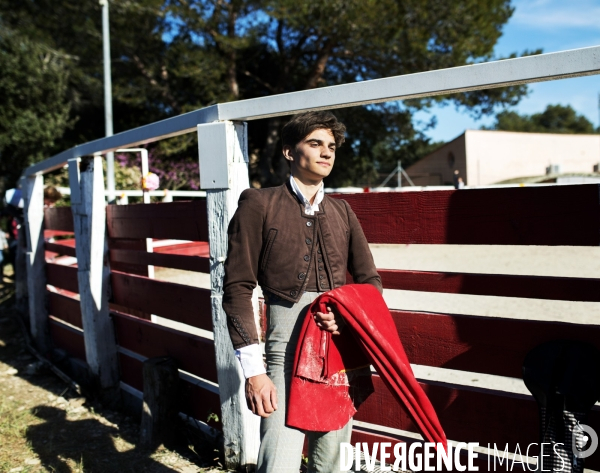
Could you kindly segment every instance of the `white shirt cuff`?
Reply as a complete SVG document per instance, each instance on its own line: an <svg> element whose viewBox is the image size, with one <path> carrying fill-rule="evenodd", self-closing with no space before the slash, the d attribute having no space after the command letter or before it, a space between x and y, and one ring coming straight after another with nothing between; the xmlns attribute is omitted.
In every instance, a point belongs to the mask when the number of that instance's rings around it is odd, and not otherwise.
<svg viewBox="0 0 600 473"><path fill-rule="evenodd" d="M259 344L251 344L253 345L248 345L235 350L235 354L240 362L244 375L246 379L258 375L266 373L261 348Z"/></svg>

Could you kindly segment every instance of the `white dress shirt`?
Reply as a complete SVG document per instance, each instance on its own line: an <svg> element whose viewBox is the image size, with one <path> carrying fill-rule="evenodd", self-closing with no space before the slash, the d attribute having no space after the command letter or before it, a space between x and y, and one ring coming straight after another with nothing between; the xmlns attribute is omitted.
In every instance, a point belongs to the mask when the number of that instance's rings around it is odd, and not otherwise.
<svg viewBox="0 0 600 473"><path fill-rule="evenodd" d="M259 344L251 344L235 350L235 354L241 364L245 378L249 378L258 375L266 373L261 349ZM289 180L291 188L302 205L303 203L305 215L314 215L319 209L319 205L322 201L324 197L324 186L322 182L321 185L315 196L313 204L306 198L300 189L292 175L291 174Z"/></svg>

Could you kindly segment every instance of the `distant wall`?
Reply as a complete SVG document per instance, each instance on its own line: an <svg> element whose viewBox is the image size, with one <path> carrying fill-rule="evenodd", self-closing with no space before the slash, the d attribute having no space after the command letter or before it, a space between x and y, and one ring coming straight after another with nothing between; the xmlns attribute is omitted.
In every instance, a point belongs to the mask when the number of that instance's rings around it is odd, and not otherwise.
<svg viewBox="0 0 600 473"><path fill-rule="evenodd" d="M548 164L560 165L562 173L592 173L594 165L600 163L600 135L579 135L507 132L483 130L467 130L464 134L448 143L408 168L407 172L415 184L423 186L453 184L453 171L457 169L467 185L487 185L514 178L545 175Z"/></svg>
<svg viewBox="0 0 600 473"><path fill-rule="evenodd" d="M453 185L453 171L457 169L466 182L467 170L467 165L465 147L465 135L463 134L440 148L408 168L407 172L416 186L424 186Z"/></svg>
<svg viewBox="0 0 600 473"><path fill-rule="evenodd" d="M485 185L519 177L545 175L547 165L554 164L561 165L561 173L593 173L593 165L600 162L600 135L578 135L535 133L524 133L477 130L466 130L466 140L468 179L470 185Z"/></svg>

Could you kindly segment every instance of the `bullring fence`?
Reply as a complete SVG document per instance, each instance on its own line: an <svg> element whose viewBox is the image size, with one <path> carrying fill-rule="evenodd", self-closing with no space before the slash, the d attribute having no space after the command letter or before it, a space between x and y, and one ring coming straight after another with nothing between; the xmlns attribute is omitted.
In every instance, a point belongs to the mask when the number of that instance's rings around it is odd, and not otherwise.
<svg viewBox="0 0 600 473"><path fill-rule="evenodd" d="M221 431L227 467L234 468L257 463L259 419L247 410L242 375L229 340L221 300L228 223L235 210L239 194L249 186L246 121L319 109L330 109L600 73L600 46L330 87L211 106L193 112L81 145L27 168L23 176L27 246L27 286L31 332L38 348L45 354L60 352L76 360L100 389L118 389L125 398L142 399L142 361L166 354L179 363L181 388L180 411L207 432ZM539 441L536 403L519 385L524 354L544 341L567 338L591 343L600 348L600 271L563 271L560 264L574 254L584 262L595 259L600 241L600 188L596 185L344 195L358 216L374 254L384 285L384 295L408 355L451 441L479 442L481 467L487 464L488 444L516 446ZM203 201L114 206L105 204L101 155L123 147L130 147L189 132L198 133L201 188L207 192ZM356 417L352 442L413 442L420 439L409 416L374 374L375 393L361 407ZM478 255L485 262L488 251L499 255L496 267L474 263L467 269L459 259L430 271L404 266L402 259L417 247L435 253L439 247L455 250L457 255ZM43 209L43 174L68 165L72 207ZM149 277L154 266L207 274L205 288ZM504 263L502 255L537 253L556 271L537 271ZM178 240L170 249L148 251L148 240ZM438 306L407 307L411 292ZM596 406L587 423L600 432L600 417ZM587 467L600 471L600 453L588 458ZM257 326L263 312L258 293L254 294ZM59 264L57 255L71 256L70 264Z"/></svg>

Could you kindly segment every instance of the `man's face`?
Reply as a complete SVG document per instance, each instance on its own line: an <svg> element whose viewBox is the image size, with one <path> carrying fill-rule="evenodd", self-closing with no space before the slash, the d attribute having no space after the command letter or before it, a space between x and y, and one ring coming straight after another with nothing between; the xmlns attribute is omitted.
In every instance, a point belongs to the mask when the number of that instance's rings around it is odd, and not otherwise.
<svg viewBox="0 0 600 473"><path fill-rule="evenodd" d="M330 174L335 160L335 154L336 146L334 137L329 129L317 129L311 133L298 143L295 147L285 146L283 150L285 158L291 161L292 174L302 180L316 182L322 180Z"/></svg>

